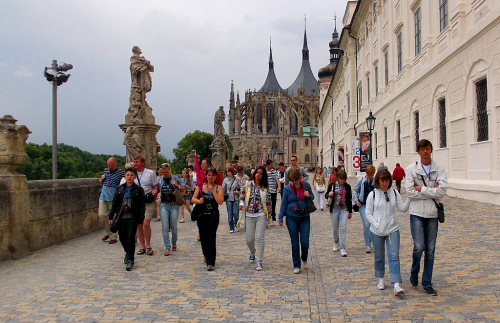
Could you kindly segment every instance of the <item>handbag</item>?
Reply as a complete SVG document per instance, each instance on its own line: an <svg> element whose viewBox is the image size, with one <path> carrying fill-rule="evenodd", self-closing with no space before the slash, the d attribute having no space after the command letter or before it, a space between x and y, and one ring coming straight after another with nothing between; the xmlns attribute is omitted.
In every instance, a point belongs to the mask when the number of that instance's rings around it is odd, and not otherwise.
<svg viewBox="0 0 500 323"><path fill-rule="evenodd" d="M118 223L121 213L123 206L122 207L118 213L117 212L113 218L113 221L110 227L110 232L115 233L118 231Z"/></svg>
<svg viewBox="0 0 500 323"><path fill-rule="evenodd" d="M435 199L432 199L437 209L438 213L438 220L440 223L444 223L445 221L444 205L441 203L437 203ZM424 177L421 175L420 175L423 182L426 187L427 187Z"/></svg>
<svg viewBox="0 0 500 323"><path fill-rule="evenodd" d="M317 208L311 198L307 197L305 197L306 201L307 208L309 213L312 213L316 211L317 209Z"/></svg>
<svg viewBox="0 0 500 323"><path fill-rule="evenodd" d="M359 208L357 204L358 203L354 203L352 207L352 210L355 212L359 212Z"/></svg>
<svg viewBox="0 0 500 323"><path fill-rule="evenodd" d="M176 199L176 205L179 206L183 206L185 204L185 200L183 194L179 189L175 188L174 193L173 193Z"/></svg>
<svg viewBox="0 0 500 323"><path fill-rule="evenodd" d="M322 193L325 192L326 188L325 185L317 185L317 191L318 193Z"/></svg>
<svg viewBox="0 0 500 323"><path fill-rule="evenodd" d="M224 192L224 202L226 202L229 197L229 194L228 194ZM229 189L232 189L232 185L233 185L236 178L234 178L230 186L229 185Z"/></svg>
<svg viewBox="0 0 500 323"><path fill-rule="evenodd" d="M195 204L192 209L191 216L191 221L197 221L202 212L201 212L202 207L198 204Z"/></svg>

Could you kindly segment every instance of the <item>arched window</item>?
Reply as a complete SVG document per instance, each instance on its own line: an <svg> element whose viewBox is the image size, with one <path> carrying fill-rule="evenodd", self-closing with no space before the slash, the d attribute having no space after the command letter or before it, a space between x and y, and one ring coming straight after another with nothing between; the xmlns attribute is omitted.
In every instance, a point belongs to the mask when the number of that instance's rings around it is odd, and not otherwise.
<svg viewBox="0 0 500 323"><path fill-rule="evenodd" d="M293 140L292 143L292 152L293 154L297 153L297 144L295 140Z"/></svg>
<svg viewBox="0 0 500 323"><path fill-rule="evenodd" d="M317 145L319 148L320 143L319 139L317 139Z"/></svg>
<svg viewBox="0 0 500 323"><path fill-rule="evenodd" d="M274 149L278 149L278 144L275 140L274 142L273 140L271 148Z"/></svg>
<svg viewBox="0 0 500 323"><path fill-rule="evenodd" d="M267 131L270 131L273 125L275 125L275 119L276 121L275 114L275 113L273 105L269 104L268 104L266 108L267 129Z"/></svg>
<svg viewBox="0 0 500 323"><path fill-rule="evenodd" d="M257 105L256 110L254 116L254 124L257 125L262 132L262 107L259 103L259 105Z"/></svg>
<svg viewBox="0 0 500 323"><path fill-rule="evenodd" d="M305 156L305 161L306 163L310 162L310 156L311 155L307 154Z"/></svg>
<svg viewBox="0 0 500 323"><path fill-rule="evenodd" d="M305 140L305 145L306 147L309 146L309 140L307 137Z"/></svg>

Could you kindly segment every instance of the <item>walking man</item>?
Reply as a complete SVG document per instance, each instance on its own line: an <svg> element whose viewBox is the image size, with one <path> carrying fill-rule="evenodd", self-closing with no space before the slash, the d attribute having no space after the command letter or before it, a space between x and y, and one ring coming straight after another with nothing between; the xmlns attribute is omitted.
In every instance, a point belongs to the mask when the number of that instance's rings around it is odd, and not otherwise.
<svg viewBox="0 0 500 323"><path fill-rule="evenodd" d="M268 223L272 225L276 222L276 215L275 211L277 198L277 193L281 191L281 184L279 180L279 175L274 168L274 162L270 159L266 161L266 169L268 177L268 189L271 196L272 206L271 219L268 220Z"/></svg>
<svg viewBox="0 0 500 323"><path fill-rule="evenodd" d="M432 144L429 140L423 139L417 143L417 152L421 159L409 165L406 169L406 179L405 186L408 198L411 200L409 209L411 232L414 243L410 280L412 286L418 286L418 278L422 253L425 252L424 263L424 268L422 278L422 285L424 289L428 294L433 296L437 295L437 291L432 287L432 279L436 241L438 230L438 213L435 202L439 204L439 199L446 195L448 184L444 167L430 158L433 150Z"/></svg>
<svg viewBox="0 0 500 323"><path fill-rule="evenodd" d="M109 223L108 214L111 208L114 195L116 191L120 184L120 180L124 177L124 171L118 168L117 167L117 162L115 158L111 157L107 160L107 168L105 168L99 180L99 183L102 184L102 189L99 201L99 207L98 211L100 219L104 224L105 234L102 239L102 241L107 241L109 238L109 244L113 244L117 242L118 237L117 233L111 233Z"/></svg>
<svg viewBox="0 0 500 323"><path fill-rule="evenodd" d="M298 160L297 156L293 155L292 155L290 160L291 164L292 165L288 167L285 172L285 186L289 185L289 181L288 176L289 171L293 168L294 169L298 169L300 172L302 176L302 180L306 182L308 181L308 176L304 168L300 166L298 166Z"/></svg>

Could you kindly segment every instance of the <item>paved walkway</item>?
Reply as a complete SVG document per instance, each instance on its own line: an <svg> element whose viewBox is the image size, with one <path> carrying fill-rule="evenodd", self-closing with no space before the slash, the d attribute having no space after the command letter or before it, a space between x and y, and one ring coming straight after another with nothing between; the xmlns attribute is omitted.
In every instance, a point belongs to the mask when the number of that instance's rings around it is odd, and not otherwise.
<svg viewBox="0 0 500 323"><path fill-rule="evenodd" d="M249 261L244 232L229 234L224 204L221 208L221 221L218 232L218 255L215 272L206 272L199 244L196 240L197 228L194 222L179 224L178 250L167 257L162 256L161 222L152 222L154 256L137 256L135 270L126 273L123 263L123 250L119 243L112 245L101 242L102 232L98 232L42 250L20 260L0 263L0 322L115 322L119 321L148 322L198 322L211 321L234 322L344 322L389 321L412 322L430 321L443 322L500 322L500 207L453 198L445 198L447 221L441 225L437 245L433 287L440 293L437 297L430 297L420 288L413 288L409 283L412 244L407 215L400 213L402 286L407 292L404 297L396 298L392 293L392 285L383 291L377 290L373 270L373 254L365 254L362 233L362 224L357 212L348 223L347 259L332 251L332 234L329 216L326 211L313 213L312 220L309 270L293 275L289 237L285 227L273 226L266 231L266 246L262 272L257 272Z"/></svg>

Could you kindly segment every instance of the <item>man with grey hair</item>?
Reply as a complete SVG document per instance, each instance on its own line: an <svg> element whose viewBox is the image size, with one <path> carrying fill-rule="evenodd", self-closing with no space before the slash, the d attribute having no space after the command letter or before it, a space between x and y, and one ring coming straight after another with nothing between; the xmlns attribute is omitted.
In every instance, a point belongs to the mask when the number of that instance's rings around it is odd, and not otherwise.
<svg viewBox="0 0 500 323"><path fill-rule="evenodd" d="M98 182L102 185L102 189L99 201L99 207L98 212L100 219L104 224L105 234L102 239L102 241L107 241L109 238L109 244L113 244L117 242L117 233L111 233L110 230L108 215L116 191L120 184L120 180L124 177L124 171L118 168L116 158L110 157L107 161L107 168L105 168Z"/></svg>
<svg viewBox="0 0 500 323"><path fill-rule="evenodd" d="M292 155L290 159L291 165L285 171L285 185L286 187L289 183L288 174L291 169L294 168L299 170L302 176L302 178L306 183L308 180L308 176L304 168L300 166L298 166L298 160L297 156L293 155Z"/></svg>

